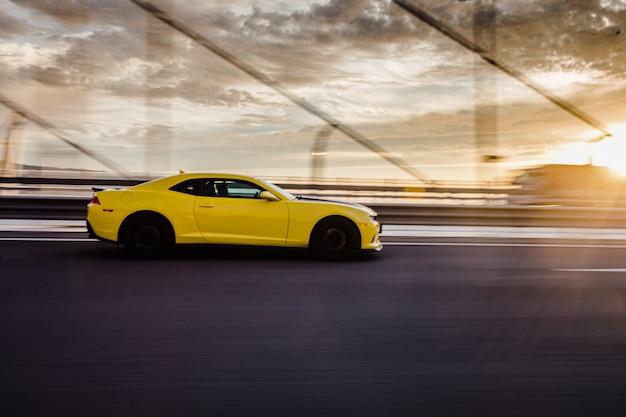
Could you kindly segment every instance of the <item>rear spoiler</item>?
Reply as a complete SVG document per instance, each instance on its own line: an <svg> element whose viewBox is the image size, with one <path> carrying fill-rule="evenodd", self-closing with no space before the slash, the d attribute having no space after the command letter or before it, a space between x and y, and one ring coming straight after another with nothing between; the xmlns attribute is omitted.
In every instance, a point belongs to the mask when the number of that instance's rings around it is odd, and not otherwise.
<svg viewBox="0 0 626 417"><path fill-rule="evenodd" d="M122 188L116 188L110 187L106 188L100 187L92 187L93 192L96 192L108 190L118 190Z"/></svg>

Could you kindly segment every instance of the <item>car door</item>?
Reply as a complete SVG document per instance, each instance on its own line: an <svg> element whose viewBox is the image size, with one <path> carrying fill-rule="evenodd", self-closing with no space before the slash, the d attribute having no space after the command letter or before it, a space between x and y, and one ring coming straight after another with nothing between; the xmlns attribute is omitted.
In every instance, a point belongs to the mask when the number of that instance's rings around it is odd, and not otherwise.
<svg viewBox="0 0 626 417"><path fill-rule="evenodd" d="M244 180L214 178L204 181L202 194L196 198L194 209L194 215L199 229L208 243L281 246L285 244L289 222L287 202L283 201L269 201L259 197L260 192L265 190L258 185Z"/></svg>

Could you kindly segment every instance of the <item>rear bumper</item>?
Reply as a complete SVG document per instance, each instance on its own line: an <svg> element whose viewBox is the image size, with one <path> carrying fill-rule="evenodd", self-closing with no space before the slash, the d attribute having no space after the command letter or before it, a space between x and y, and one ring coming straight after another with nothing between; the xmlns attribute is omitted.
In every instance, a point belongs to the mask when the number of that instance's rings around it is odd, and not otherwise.
<svg viewBox="0 0 626 417"><path fill-rule="evenodd" d="M101 237L96 234L88 220L86 222L86 226L89 238L99 240L105 242L117 244L117 242L107 239Z"/></svg>
<svg viewBox="0 0 626 417"><path fill-rule="evenodd" d="M99 238L95 233L89 221L86 221L86 226L89 238L94 239L99 239Z"/></svg>

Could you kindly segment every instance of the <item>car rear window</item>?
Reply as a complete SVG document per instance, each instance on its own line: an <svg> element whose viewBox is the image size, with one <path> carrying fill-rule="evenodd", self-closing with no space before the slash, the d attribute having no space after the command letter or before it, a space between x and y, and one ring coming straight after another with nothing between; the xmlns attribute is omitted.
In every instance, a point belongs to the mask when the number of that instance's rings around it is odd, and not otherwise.
<svg viewBox="0 0 626 417"><path fill-rule="evenodd" d="M202 188L202 184L201 180L193 179L191 180L187 180L175 185L170 188L170 190L187 194L194 195L200 195Z"/></svg>

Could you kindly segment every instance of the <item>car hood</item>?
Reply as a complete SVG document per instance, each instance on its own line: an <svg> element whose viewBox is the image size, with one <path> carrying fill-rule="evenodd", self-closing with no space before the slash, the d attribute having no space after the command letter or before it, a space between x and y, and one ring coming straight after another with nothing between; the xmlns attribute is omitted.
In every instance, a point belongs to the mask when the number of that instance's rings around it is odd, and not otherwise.
<svg viewBox="0 0 626 417"><path fill-rule="evenodd" d="M348 202L339 200L325 199L316 197L304 196L298 196L295 201L306 201L337 204L356 208L364 211L371 215L375 216L376 212L371 208L361 204L357 203Z"/></svg>

